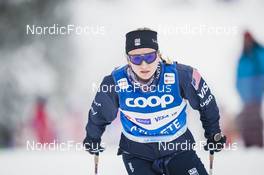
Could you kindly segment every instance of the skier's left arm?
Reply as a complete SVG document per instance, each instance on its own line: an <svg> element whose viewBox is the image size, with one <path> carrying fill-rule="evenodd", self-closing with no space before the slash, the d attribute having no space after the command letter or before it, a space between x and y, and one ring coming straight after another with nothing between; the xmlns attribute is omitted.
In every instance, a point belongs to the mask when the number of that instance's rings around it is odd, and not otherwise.
<svg viewBox="0 0 264 175"><path fill-rule="evenodd" d="M193 109L198 110L200 114L200 119L205 132L204 134L210 143L215 141L221 132L220 126L219 123L220 116L218 107L214 96L211 92L210 88L197 70L189 66L178 64L179 80L181 92L182 97L188 100ZM222 139L221 142L225 142L225 137L223 141Z"/></svg>

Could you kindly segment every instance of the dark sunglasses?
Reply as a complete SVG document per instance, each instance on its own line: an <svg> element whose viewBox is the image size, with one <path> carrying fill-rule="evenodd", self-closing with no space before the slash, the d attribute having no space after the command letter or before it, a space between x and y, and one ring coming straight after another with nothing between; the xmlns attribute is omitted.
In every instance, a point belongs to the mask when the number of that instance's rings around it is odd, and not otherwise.
<svg viewBox="0 0 264 175"><path fill-rule="evenodd" d="M134 65L138 65L142 64L143 60L147 63L149 64L155 61L157 57L157 51L155 51L153 52L144 54L132 55L128 55L128 57L131 63L136 64Z"/></svg>

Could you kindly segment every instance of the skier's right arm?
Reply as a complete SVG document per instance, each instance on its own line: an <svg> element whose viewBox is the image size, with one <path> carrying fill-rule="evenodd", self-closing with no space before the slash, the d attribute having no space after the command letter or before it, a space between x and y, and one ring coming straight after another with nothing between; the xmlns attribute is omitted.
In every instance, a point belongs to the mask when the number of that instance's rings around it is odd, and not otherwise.
<svg viewBox="0 0 264 175"><path fill-rule="evenodd" d="M117 115L119 103L118 105L118 97L114 87L115 85L113 78L110 74L104 78L100 86L99 90L98 90L90 108L88 116L88 122L86 126L86 136L83 142L84 146L85 146L86 150L92 154L103 151L103 147L100 147L101 139L102 135L105 130L106 125L110 124L116 117Z"/></svg>

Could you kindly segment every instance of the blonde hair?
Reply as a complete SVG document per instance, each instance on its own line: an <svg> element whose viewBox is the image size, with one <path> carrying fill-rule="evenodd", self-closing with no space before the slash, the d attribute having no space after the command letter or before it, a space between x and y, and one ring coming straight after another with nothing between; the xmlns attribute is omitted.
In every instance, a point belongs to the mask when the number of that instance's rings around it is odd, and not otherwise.
<svg viewBox="0 0 264 175"><path fill-rule="evenodd" d="M172 61L169 57L165 58L164 58L159 50L157 51L159 56L163 63L168 64L173 64L173 59Z"/></svg>

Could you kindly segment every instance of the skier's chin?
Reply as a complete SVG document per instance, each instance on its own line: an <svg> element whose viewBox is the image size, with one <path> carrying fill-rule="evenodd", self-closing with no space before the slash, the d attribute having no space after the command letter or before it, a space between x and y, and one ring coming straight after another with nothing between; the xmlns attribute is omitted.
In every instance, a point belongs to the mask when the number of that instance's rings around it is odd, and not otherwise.
<svg viewBox="0 0 264 175"><path fill-rule="evenodd" d="M145 74L147 73L142 74L142 72L139 76L140 79L144 81L147 81L153 76L149 73Z"/></svg>

